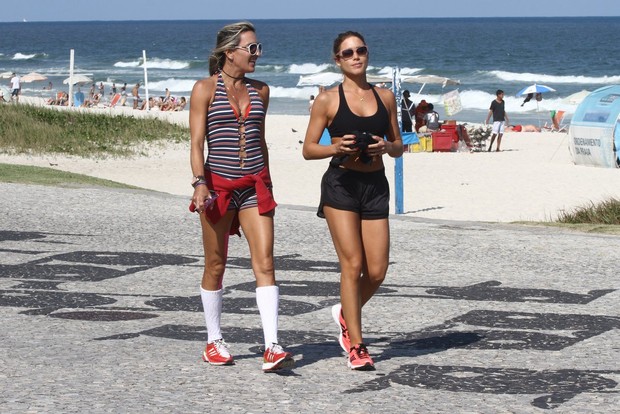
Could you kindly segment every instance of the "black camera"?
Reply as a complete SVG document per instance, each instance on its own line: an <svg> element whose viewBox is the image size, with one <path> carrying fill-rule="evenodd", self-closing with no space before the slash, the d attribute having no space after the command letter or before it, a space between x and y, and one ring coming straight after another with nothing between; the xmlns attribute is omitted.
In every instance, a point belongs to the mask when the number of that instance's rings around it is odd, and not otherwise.
<svg viewBox="0 0 620 414"><path fill-rule="evenodd" d="M373 158L369 156L366 152L368 146L376 143L376 141L371 133L365 132L355 131L350 134L355 135L355 139L353 143L349 145L349 148L359 150L360 152L359 158L363 163L368 164L372 163ZM338 166L345 162L349 157L349 155L346 155L338 157L334 157L330 163L333 166Z"/></svg>
<svg viewBox="0 0 620 414"><path fill-rule="evenodd" d="M367 132L354 131L355 139L354 143L351 146L351 148L360 150L360 159L363 163L368 164L372 163L373 159L366 152L368 146L376 143L375 139L374 139L372 134Z"/></svg>
<svg viewBox="0 0 620 414"><path fill-rule="evenodd" d="M358 149L362 152L366 150L369 145L376 143L375 139L373 137L371 133L365 132L355 131L351 134L355 135L355 139L354 143L349 146L353 149Z"/></svg>

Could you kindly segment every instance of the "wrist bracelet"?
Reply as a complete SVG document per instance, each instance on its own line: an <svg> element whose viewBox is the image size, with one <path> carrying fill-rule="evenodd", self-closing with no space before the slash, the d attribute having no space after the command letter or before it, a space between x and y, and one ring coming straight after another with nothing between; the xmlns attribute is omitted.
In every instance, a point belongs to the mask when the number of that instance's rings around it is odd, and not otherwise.
<svg viewBox="0 0 620 414"><path fill-rule="evenodd" d="M201 185L205 185L205 186L207 185L206 181L199 181L193 184L192 185L192 186L194 189Z"/></svg>
<svg viewBox="0 0 620 414"><path fill-rule="evenodd" d="M198 176L194 176L191 183L192 187L196 188L195 187L200 184L198 183L205 184L206 184L206 179L204 176L200 175Z"/></svg>

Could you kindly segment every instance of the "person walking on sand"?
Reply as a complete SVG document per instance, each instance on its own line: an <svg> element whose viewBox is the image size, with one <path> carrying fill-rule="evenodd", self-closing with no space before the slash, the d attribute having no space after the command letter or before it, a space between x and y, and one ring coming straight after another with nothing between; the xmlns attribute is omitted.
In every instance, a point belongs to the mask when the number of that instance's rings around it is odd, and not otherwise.
<svg viewBox="0 0 620 414"><path fill-rule="evenodd" d="M213 365L230 365L235 363L221 332L220 324L223 296L223 277L226 265L229 234L239 234L240 226L248 242L253 272L256 280L256 300L262 323L265 348L262 367L263 371L270 372L295 366L292 354L284 350L278 341L279 288L276 284L273 259L274 241L274 213L276 205L272 195L268 153L265 137L265 118L269 102L269 86L263 82L247 78L246 73L255 72L257 59L262 55L262 44L258 42L254 26L249 22L239 22L224 26L218 33L216 45L209 59L209 77L196 82L191 93L190 122L190 159L194 189L192 204L200 214L205 263L200 290L208 336L202 360ZM205 137L208 150L206 162L204 151Z"/></svg>
<svg viewBox="0 0 620 414"><path fill-rule="evenodd" d="M509 119L505 110L504 91L499 88L496 92L496 98L491 103L490 108L485 123L487 125L492 115L493 121L491 141L488 149L489 153L492 149L493 143L497 135L497 147L496 151L500 151L501 140L505 129L509 124Z"/></svg>
<svg viewBox="0 0 620 414"><path fill-rule="evenodd" d="M10 102L11 101L15 100L15 103L19 103L19 96L21 92L21 80L19 76L14 71L10 80L11 90Z"/></svg>
<svg viewBox="0 0 620 414"><path fill-rule="evenodd" d="M341 303L332 307L332 315L339 329L339 344L348 356L348 367L355 370L374 370L374 363L362 338L362 308L369 301L385 279L389 261L389 185L385 175L383 154L396 158L403 154L402 140L397 119L398 106L391 90L374 86L368 83L366 73L369 62L369 49L361 33L349 31L338 35L333 44L333 58L343 75L343 83L317 95L310 117L302 152L306 160L333 158L321 181L321 197L317 215L326 220L341 267L340 288ZM331 135L331 146L320 145L319 140L326 127Z"/></svg>

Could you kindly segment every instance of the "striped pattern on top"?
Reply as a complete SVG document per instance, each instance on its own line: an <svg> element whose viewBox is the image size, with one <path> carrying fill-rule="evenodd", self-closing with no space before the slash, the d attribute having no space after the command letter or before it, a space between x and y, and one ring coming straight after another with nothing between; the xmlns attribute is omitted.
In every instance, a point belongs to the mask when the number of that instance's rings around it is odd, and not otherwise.
<svg viewBox="0 0 620 414"><path fill-rule="evenodd" d="M264 168L264 161L261 146L261 129L265 116L265 111L263 103L257 91L247 80L246 85L250 99L250 103L245 114L246 156L243 168L240 166L239 147L240 136L239 131L238 116L229 101L224 83L221 74L219 74L214 99L208 110L207 117L207 140L208 154L205 165L206 169L221 176L231 179L235 179L250 174L255 174Z"/></svg>

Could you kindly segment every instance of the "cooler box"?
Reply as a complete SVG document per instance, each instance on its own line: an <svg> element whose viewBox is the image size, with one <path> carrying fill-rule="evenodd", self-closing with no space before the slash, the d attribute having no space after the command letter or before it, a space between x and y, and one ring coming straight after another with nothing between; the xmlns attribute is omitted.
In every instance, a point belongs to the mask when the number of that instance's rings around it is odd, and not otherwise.
<svg viewBox="0 0 620 414"><path fill-rule="evenodd" d="M439 131L432 133L432 148L433 152L448 152L452 151L453 141L453 134L450 132Z"/></svg>
<svg viewBox="0 0 620 414"><path fill-rule="evenodd" d="M420 142L422 149L422 151L428 152L432 152L433 147L432 142L432 137L429 133L429 135L424 135L419 137Z"/></svg>
<svg viewBox="0 0 620 414"><path fill-rule="evenodd" d="M411 144L409 145L408 152L416 153L424 151L422 146L421 143L414 143L416 144Z"/></svg>
<svg viewBox="0 0 620 414"><path fill-rule="evenodd" d="M457 130L457 125L455 124L446 124L442 125L441 130L448 132L452 134L452 138L455 143L458 143L459 139L458 133Z"/></svg>

